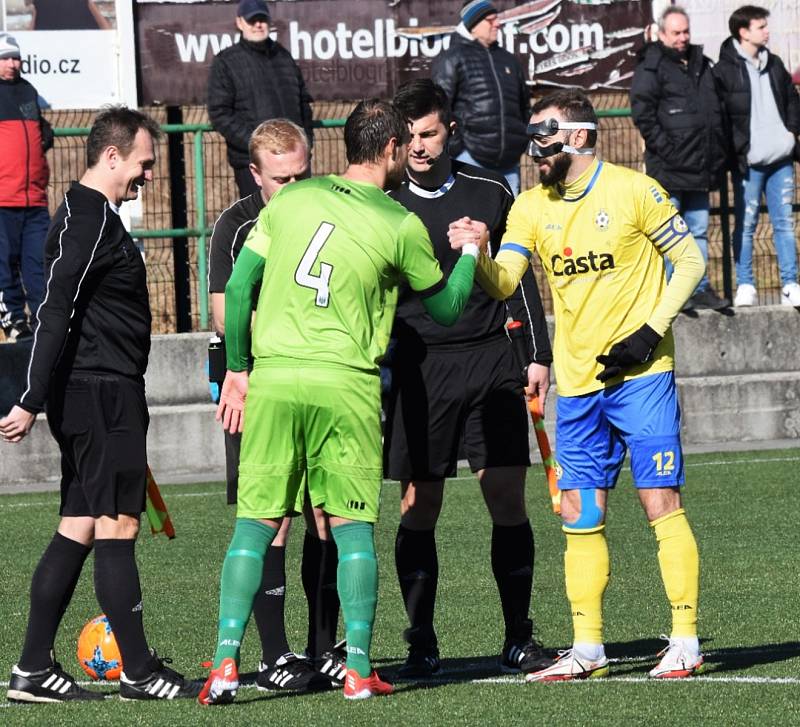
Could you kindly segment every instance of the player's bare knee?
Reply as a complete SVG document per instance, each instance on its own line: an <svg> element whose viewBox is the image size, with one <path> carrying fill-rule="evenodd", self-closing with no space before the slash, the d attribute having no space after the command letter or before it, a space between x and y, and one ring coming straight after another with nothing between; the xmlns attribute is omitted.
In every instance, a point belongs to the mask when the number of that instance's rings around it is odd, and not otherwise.
<svg viewBox="0 0 800 727"><path fill-rule="evenodd" d="M92 546L95 538L95 519L90 517L62 517L57 530L64 537L87 546Z"/></svg>
<svg viewBox="0 0 800 727"><path fill-rule="evenodd" d="M639 489L639 498L646 515L647 519L651 522L667 515L679 509L682 505L680 492L680 488L676 487L669 488L647 488Z"/></svg>
<svg viewBox="0 0 800 727"><path fill-rule="evenodd" d="M586 488L582 489L564 490L561 494L561 513L563 529L567 532L589 532L599 529L604 525L606 508L606 491L594 488Z"/></svg>
<svg viewBox="0 0 800 727"><path fill-rule="evenodd" d="M117 539L124 540L135 539L138 535L140 523L138 515L121 513L114 516L102 516L96 519L94 529L95 538L100 539Z"/></svg>
<svg viewBox="0 0 800 727"><path fill-rule="evenodd" d="M272 543L275 546L282 547L286 544L289 534L291 528L292 518L286 516L281 523L276 536Z"/></svg>

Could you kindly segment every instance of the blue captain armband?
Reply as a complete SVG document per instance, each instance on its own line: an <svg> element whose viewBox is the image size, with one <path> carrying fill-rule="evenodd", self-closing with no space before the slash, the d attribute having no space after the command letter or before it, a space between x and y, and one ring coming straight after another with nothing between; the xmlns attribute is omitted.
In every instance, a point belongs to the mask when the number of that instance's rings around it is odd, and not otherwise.
<svg viewBox="0 0 800 727"><path fill-rule="evenodd" d="M527 259L530 260L532 253L529 249L517 243L509 242L501 245L498 252L509 251L517 253L523 256Z"/></svg>
<svg viewBox="0 0 800 727"><path fill-rule="evenodd" d="M652 242L661 253L665 253L683 239L689 232L688 227L681 215L676 213L669 220L656 230L656 232L649 236Z"/></svg>

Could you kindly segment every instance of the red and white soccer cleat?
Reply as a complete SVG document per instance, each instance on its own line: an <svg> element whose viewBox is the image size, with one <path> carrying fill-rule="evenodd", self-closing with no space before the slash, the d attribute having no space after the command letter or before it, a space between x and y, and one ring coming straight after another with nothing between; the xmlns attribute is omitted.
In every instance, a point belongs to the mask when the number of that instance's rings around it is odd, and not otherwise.
<svg viewBox="0 0 800 727"><path fill-rule="evenodd" d="M381 680L376 671L373 670L368 677L363 678L353 669L349 669L346 674L344 688L344 698L352 700L357 700L366 699L375 696L382 696L392 694L394 690L392 684Z"/></svg>
<svg viewBox="0 0 800 727"><path fill-rule="evenodd" d="M677 679L690 677L703 671L704 667L704 660L702 654L691 652L682 641L669 639L669 645L658 654L661 659L658 665L649 672L650 678L667 679Z"/></svg>
<svg viewBox="0 0 800 727"><path fill-rule="evenodd" d="M234 700L239 686L238 669L235 660L231 658L224 658L219 667L211 671L198 697L198 702L204 706L213 705L229 704Z"/></svg>
<svg viewBox="0 0 800 727"><path fill-rule="evenodd" d="M565 651L560 651L558 656L552 665L540 670L528 673L526 677L526 682L538 682L561 681L602 678L609 675L608 659L604 656L598 660L590 660L577 656L572 648Z"/></svg>

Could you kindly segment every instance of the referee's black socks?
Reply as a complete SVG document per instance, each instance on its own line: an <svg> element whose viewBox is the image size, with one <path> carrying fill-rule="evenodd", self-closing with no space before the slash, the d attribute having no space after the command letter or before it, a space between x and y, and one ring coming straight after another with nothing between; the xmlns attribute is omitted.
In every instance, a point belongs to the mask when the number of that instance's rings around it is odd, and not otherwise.
<svg viewBox="0 0 800 727"><path fill-rule="evenodd" d="M30 611L25 640L19 666L23 671L32 672L44 670L52 664L51 653L58 627L72 596L86 558L92 548L70 539L56 532L41 558L33 575L30 594Z"/></svg>
<svg viewBox="0 0 800 727"><path fill-rule="evenodd" d="M109 620L122 656L125 676L132 680L141 680L150 674L149 662L151 658L143 628L142 609L142 599L138 569L135 558L135 539L96 539L95 544L95 561L94 578L96 595L100 606Z"/></svg>
<svg viewBox="0 0 800 727"><path fill-rule="evenodd" d="M340 606L337 585L338 550L334 539L324 541L306 531L304 540L301 573L303 586L307 601L309 617L308 624L307 654L313 659L318 659L324 653L331 650L335 646Z"/></svg>
<svg viewBox="0 0 800 727"><path fill-rule="evenodd" d="M262 650L262 661L272 667L279 657L290 651L285 630L285 592L286 588L285 557L286 551L285 546L270 545L264 556L261 584L253 602L253 613L258 629Z"/></svg>
<svg viewBox="0 0 800 727"><path fill-rule="evenodd" d="M439 569L435 535L435 530L412 530L400 525L397 532L395 546L395 558L398 577L403 599L411 627L406 633L407 639L412 646L435 648L437 644L433 624Z"/></svg>
<svg viewBox="0 0 800 727"><path fill-rule="evenodd" d="M530 630L529 612L532 589L534 557L534 539L530 523L527 519L524 523L514 526L493 525L491 551L491 562L501 601L506 632L506 639L516 641L526 641L531 637Z"/></svg>

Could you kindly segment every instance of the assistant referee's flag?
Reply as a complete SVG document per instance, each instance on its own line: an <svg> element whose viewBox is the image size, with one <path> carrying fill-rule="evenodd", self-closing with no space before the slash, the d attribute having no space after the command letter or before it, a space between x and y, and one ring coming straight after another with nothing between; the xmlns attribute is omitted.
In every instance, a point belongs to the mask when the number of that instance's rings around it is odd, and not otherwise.
<svg viewBox="0 0 800 727"><path fill-rule="evenodd" d="M175 538L175 531L170 517L165 504L151 470L148 464L146 472L147 482L146 513L150 525L151 531L154 535L162 531L169 539Z"/></svg>

